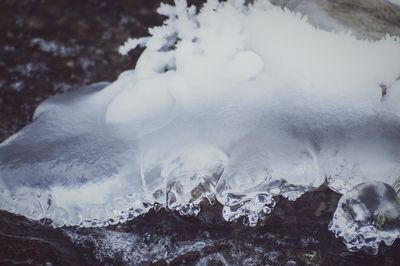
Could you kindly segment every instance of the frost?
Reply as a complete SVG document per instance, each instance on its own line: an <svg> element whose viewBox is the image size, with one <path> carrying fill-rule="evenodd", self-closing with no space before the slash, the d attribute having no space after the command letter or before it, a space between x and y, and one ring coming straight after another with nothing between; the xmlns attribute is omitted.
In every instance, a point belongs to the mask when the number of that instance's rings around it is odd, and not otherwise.
<svg viewBox="0 0 400 266"><path fill-rule="evenodd" d="M145 46L148 39L149 38L142 38L136 39L128 38L128 39L124 44L119 47L119 50L118 50L121 55L126 55L132 50L139 46L143 47L144 46Z"/></svg>
<svg viewBox="0 0 400 266"><path fill-rule="evenodd" d="M0 145L0 208L35 219L50 218L55 226L71 225L100 226L126 221L146 212L155 206L179 211L182 215L197 215L201 200L218 201L224 205L223 215L227 221L245 217L245 223L254 227L260 218L272 211L275 204L274 197L281 195L292 200L324 183L347 198L358 197L351 189L363 183L382 182L394 187L399 183L400 171L400 40L391 36L375 41L361 40L346 32L331 32L312 26L302 14L275 7L268 1L258 1L253 5L244 5L242 1L208 1L199 12L182 1L176 1L176 6L162 5L158 12L168 16L163 26L151 28L149 38L128 41L121 49L123 54L138 45L146 46L133 71L124 72L111 84L97 84L76 92L50 98L37 108L33 122ZM355 235L346 229L347 220L338 207L334 230L347 241Z"/></svg>

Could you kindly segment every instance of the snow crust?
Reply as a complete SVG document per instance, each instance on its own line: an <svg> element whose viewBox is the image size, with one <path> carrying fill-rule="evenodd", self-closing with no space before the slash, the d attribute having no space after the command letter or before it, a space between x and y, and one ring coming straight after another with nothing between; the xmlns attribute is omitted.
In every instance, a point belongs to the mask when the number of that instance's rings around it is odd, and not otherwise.
<svg viewBox="0 0 400 266"><path fill-rule="evenodd" d="M280 195L293 200L324 182L335 191L345 194L361 183L379 181L395 187L400 177L400 39L392 36L376 41L357 39L348 32L329 32L312 26L303 15L271 5L269 1L257 1L252 5L244 5L243 1L220 2L209 0L199 12L184 1L176 1L175 6L162 4L158 12L169 17L163 25L150 29L151 37L127 42L120 50L124 55L139 44L147 46L133 70L124 72L111 84L96 84L72 93L49 98L37 108L33 122L0 145L0 208L35 219L50 218L53 226L75 225L86 226L102 226L126 221L146 212L156 205L179 211L182 215L195 215L200 211L199 204L204 198L224 205L223 214L226 220L235 220L243 216L250 226L255 226L260 217L270 212L275 205L274 197ZM338 217L336 231L345 230Z"/></svg>

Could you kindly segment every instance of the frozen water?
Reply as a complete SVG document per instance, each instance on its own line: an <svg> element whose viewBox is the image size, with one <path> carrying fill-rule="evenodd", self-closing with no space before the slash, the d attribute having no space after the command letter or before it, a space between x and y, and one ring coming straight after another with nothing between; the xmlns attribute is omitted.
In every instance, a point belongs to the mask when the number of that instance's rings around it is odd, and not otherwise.
<svg viewBox="0 0 400 266"><path fill-rule="evenodd" d="M391 245L400 235L400 202L394 189L387 184L379 182L371 182L358 185L344 195L340 200L333 219L329 228L338 236L343 237L343 240L349 250L356 251L362 249L373 254L377 254L380 242L382 241L387 245Z"/></svg>
<svg viewBox="0 0 400 266"><path fill-rule="evenodd" d="M88 246L93 246L94 254L98 260L104 263L109 258L118 258L123 264L132 265L144 265L153 262L161 261L172 264L178 258L183 254L201 252L208 249L216 244L212 240L197 238L193 241L175 241L174 236L166 235L155 236L148 233L140 234L112 231L108 231L103 229L99 229L90 235L83 235L78 232L64 231L71 239L75 245Z"/></svg>
<svg viewBox="0 0 400 266"><path fill-rule="evenodd" d="M159 12L168 16L164 25L150 30L151 37L127 42L120 50L124 54L138 45L147 45L134 70L122 73L116 82L96 84L72 93L50 98L37 108L33 122L0 145L0 208L36 219L51 218L53 226L73 225L101 226L130 220L156 206L179 211L182 215L197 215L201 199L217 200L224 205L223 214L226 220L235 220L243 216L250 226L255 226L260 217L272 211L275 204L274 197L280 195L292 200L323 183L350 198L358 196L350 192L353 187L366 182L385 182L389 187L398 184L400 176L400 44L399 38L389 36L376 41L358 39L347 32L331 32L314 27L300 14L273 6L269 1L256 1L254 5L245 5L240 1L217 2L209 0L198 13L184 1L176 1L176 6L162 5ZM340 236L347 235L342 224L334 221Z"/></svg>

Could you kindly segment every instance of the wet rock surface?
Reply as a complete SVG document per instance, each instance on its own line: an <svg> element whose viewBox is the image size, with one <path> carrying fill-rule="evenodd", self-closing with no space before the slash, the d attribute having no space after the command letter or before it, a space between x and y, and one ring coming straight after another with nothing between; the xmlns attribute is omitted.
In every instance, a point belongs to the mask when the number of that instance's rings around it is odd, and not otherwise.
<svg viewBox="0 0 400 266"><path fill-rule="evenodd" d="M400 6L395 5L389 1L385 0L298 0L271 0L275 5L284 6L292 10L298 11L308 16L310 22L328 30L339 31L348 31L349 28L355 36L359 38L377 39L382 38L387 34L398 36L400 35ZM328 21L325 17L329 17Z"/></svg>
<svg viewBox="0 0 400 266"><path fill-rule="evenodd" d="M279 197L277 209L256 228L250 228L243 225L241 220L236 223L225 223L221 216L221 206L216 205L212 206L206 204L198 217L183 217L175 213L163 210L150 212L144 216L123 224L104 228L71 228L53 229L46 226L46 221L33 222L21 217L0 211L0 264L9 265L136 265L180 265L184 264L195 265L395 265L400 259L400 247L398 241L391 247L382 246L377 256L368 255L362 252L352 253L346 250L345 246L328 231L327 227L340 196L326 188L308 193L294 203Z"/></svg>
<svg viewBox="0 0 400 266"><path fill-rule="evenodd" d="M227 224L221 217L221 206L205 205L198 217L182 217L175 213L163 210L151 212L125 224L103 228L74 228L52 229L46 225L46 221L36 222L4 212L0 212L0 265L173 265L189 264L208 265L359 265L397 265L400 260L400 247L398 239L391 247L382 246L377 256L368 255L362 252L352 254L327 228L340 196L326 188L322 188L305 195L294 203L280 198L275 210L256 229L243 226L242 221ZM25 125L30 121L34 110L39 103L51 95L72 90L84 84L105 80L114 80L122 70L133 68L140 51L136 49L124 58L117 53L118 46L129 37L145 36L149 26L159 25L163 18L154 13L160 2L154 0L83 1L40 0L24 1L1 0L0 5L0 132L0 142ZM377 9L358 1L332 1L327 10L335 19L358 29L359 35L364 33L366 25L372 25L370 37L375 38L384 29L394 34L399 31L400 19L398 8L383 1ZM320 6L326 6L326 1L314 1ZM353 13L363 17L362 21L357 16L350 20ZM289 1L279 1L291 8ZM198 4L203 1L190 1Z"/></svg>

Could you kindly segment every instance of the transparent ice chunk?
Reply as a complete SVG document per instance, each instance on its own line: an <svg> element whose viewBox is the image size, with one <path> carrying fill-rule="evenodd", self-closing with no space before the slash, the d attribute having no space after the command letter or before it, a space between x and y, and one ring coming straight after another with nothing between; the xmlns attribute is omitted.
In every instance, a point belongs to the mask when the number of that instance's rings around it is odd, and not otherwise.
<svg viewBox="0 0 400 266"><path fill-rule="evenodd" d="M380 182L371 182L359 184L342 196L329 227L333 231L337 237L342 237L344 242L349 250L354 251L363 250L372 254L377 254L379 246L382 241L387 245L392 245L395 240L400 236L400 202L395 191L390 185Z"/></svg>

